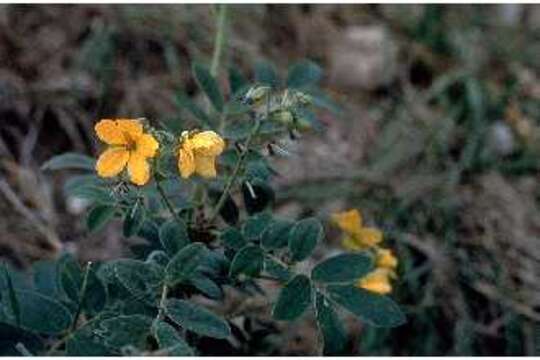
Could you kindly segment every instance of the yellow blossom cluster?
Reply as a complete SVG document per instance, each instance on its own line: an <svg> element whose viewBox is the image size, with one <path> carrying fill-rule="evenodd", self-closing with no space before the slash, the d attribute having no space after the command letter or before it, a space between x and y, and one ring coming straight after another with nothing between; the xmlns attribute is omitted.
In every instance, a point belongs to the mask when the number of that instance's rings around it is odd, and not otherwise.
<svg viewBox="0 0 540 360"><path fill-rule="evenodd" d="M150 179L151 169L149 160L157 156L160 145L152 134L144 132L143 124L138 119L104 119L95 124L95 130L99 139L108 145L107 149L100 155L96 164L96 170L99 176L107 178L117 176L127 167L128 174L131 182L140 186L145 185ZM225 142L219 135L212 131L193 132L183 132L179 140L180 145L178 149L178 168L180 175L184 178L188 178L194 174L207 178L216 177L215 159L225 150Z"/></svg>
<svg viewBox="0 0 540 360"><path fill-rule="evenodd" d="M398 264L398 260L393 254L391 250L379 246L383 239L383 235L381 231L375 228L368 227L364 227L362 218L360 212L355 209L333 214L332 220L344 233L344 237L342 243L345 248L352 251L367 250L374 252L376 269L371 272L357 281L356 286L381 294L386 294L392 292L392 287L390 279L395 277L395 270Z"/></svg>

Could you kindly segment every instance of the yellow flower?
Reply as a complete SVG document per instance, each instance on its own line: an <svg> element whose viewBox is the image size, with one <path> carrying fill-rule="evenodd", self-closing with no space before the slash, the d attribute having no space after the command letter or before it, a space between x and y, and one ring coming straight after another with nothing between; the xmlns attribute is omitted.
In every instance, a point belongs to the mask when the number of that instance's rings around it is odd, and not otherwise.
<svg viewBox="0 0 540 360"><path fill-rule="evenodd" d="M347 233L351 234L359 231L362 229L363 223L362 218L358 210L352 208L351 210L339 213L332 214L332 219L337 225L340 229Z"/></svg>
<svg viewBox="0 0 540 360"><path fill-rule="evenodd" d="M342 243L345 248L353 251L366 249L375 246L383 240L383 235L381 231L375 228L364 227L361 215L358 210L354 209L344 212L332 214L332 220L336 223L339 228L345 232L345 236Z"/></svg>
<svg viewBox="0 0 540 360"><path fill-rule="evenodd" d="M96 164L96 169L99 176L104 177L114 177L127 167L131 182L137 185L143 185L147 183L150 177L150 166L147 159L155 156L159 147L158 143L152 135L144 133L142 124L138 120L128 119L118 119L114 120L104 119L95 124L95 130L99 139L109 145L109 148L100 155Z"/></svg>
<svg viewBox="0 0 540 360"><path fill-rule="evenodd" d="M395 269L397 268L398 262L397 258L395 257L390 249L380 248L377 249L376 258L376 266L380 268Z"/></svg>
<svg viewBox="0 0 540 360"><path fill-rule="evenodd" d="M373 271L369 273L357 282L356 286L367 290L373 292L380 294L389 294L392 290L392 286L389 279L392 275L392 271L385 268L378 268Z"/></svg>
<svg viewBox="0 0 540 360"><path fill-rule="evenodd" d="M225 142L219 135L212 131L207 131L192 133L186 131L182 133L180 150L178 156L178 168L180 173L183 178L188 178L195 173L205 178L211 178L216 177L215 159L222 153L225 147Z"/></svg>

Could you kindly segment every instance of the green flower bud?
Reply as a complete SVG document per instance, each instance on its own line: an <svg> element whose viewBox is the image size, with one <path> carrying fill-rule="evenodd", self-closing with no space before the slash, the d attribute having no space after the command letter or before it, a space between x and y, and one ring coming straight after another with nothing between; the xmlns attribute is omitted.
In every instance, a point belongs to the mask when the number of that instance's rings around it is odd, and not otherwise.
<svg viewBox="0 0 540 360"><path fill-rule="evenodd" d="M286 110L275 110L270 116L271 120L275 121L288 126L292 125L294 122L294 117L292 113L290 111Z"/></svg>
<svg viewBox="0 0 540 360"><path fill-rule="evenodd" d="M257 106L261 104L267 96L271 89L269 86L255 86L251 88L248 91L245 95L242 101L244 104L253 105Z"/></svg>

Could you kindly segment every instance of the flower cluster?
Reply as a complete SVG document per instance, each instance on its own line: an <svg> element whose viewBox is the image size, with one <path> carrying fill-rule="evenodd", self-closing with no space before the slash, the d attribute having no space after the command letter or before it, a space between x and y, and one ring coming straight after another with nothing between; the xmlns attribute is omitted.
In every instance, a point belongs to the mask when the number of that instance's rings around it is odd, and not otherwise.
<svg viewBox="0 0 540 360"><path fill-rule="evenodd" d="M383 235L381 231L375 228L368 227L364 227L362 218L360 212L354 208L348 211L332 214L332 221L345 233L342 243L345 248L352 251L368 250L374 252L376 268L370 273L358 280L356 285L367 290L381 294L386 294L392 292L392 286L389 279L396 277L395 270L398 264L398 260L393 254L391 250L379 246L383 239Z"/></svg>
<svg viewBox="0 0 540 360"><path fill-rule="evenodd" d="M144 185L150 180L151 170L149 160L157 156L160 145L152 133L145 133L142 121L135 119L103 119L96 124L95 130L99 139L110 146L100 156L96 164L96 170L99 176L105 178L117 176L126 168L131 182L140 186ZM215 159L225 150L225 142L219 135L212 131L193 131L189 132L185 131L179 139L178 156L178 169L181 176L186 179L195 174L205 178L211 178L216 177Z"/></svg>

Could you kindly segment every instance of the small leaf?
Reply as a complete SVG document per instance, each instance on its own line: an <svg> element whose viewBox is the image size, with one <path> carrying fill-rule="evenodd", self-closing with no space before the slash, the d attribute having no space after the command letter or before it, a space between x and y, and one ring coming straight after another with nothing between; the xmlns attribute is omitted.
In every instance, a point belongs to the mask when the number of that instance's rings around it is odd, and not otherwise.
<svg viewBox="0 0 540 360"><path fill-rule="evenodd" d="M200 265L197 270L203 272L208 275L213 275L218 277L227 273L230 266L230 262L225 256L225 255L218 251L211 251L206 249L201 260Z"/></svg>
<svg viewBox="0 0 540 360"><path fill-rule="evenodd" d="M287 267L275 260L271 258L267 257L264 261L264 269L266 273L275 278L282 281L288 281L292 277L292 273Z"/></svg>
<svg viewBox="0 0 540 360"><path fill-rule="evenodd" d="M316 297L316 316L319 329L322 334L324 341L323 355L339 355L343 354L347 343L347 335L341 321L338 317L331 304L322 294L318 293Z"/></svg>
<svg viewBox="0 0 540 360"><path fill-rule="evenodd" d="M83 301L83 306L82 308L87 314L94 315L100 312L105 307L107 300L107 292L104 285L98 277L96 272L92 266L88 275L87 289Z"/></svg>
<svg viewBox="0 0 540 360"><path fill-rule="evenodd" d="M136 201L133 207L129 208L127 212L124 219L123 229L123 233L125 237L130 237L138 233L144 223L145 211L144 207L141 201Z"/></svg>
<svg viewBox="0 0 540 360"><path fill-rule="evenodd" d="M179 219L174 219L166 222L160 227L159 231L159 235L160 241L163 247L167 253L171 257L175 255L184 247L190 243L189 235L187 229L187 227L185 223Z"/></svg>
<svg viewBox="0 0 540 360"><path fill-rule="evenodd" d="M253 245L248 245L243 248L237 253L232 261L230 269L230 276L236 276L240 274L243 274L254 277L258 275L262 271L264 263L264 254L261 249L257 246Z"/></svg>
<svg viewBox="0 0 540 360"><path fill-rule="evenodd" d="M327 288L330 298L363 320L376 326L385 327L395 327L403 324L406 320L404 315L396 304L388 297L372 293L363 289L348 285L332 285Z"/></svg>
<svg viewBox="0 0 540 360"><path fill-rule="evenodd" d="M90 232L94 232L99 230L113 218L115 214L115 207L106 205L100 205L93 207L90 211L87 216L87 227Z"/></svg>
<svg viewBox="0 0 540 360"><path fill-rule="evenodd" d="M78 302L78 298L79 290L82 284L83 278L83 272L78 263L71 255L67 254L60 259L58 263L58 268L60 279L60 283L64 292L70 300L76 303Z"/></svg>
<svg viewBox="0 0 540 360"><path fill-rule="evenodd" d="M273 309L272 314L273 317L278 320L294 320L304 313L307 307L311 304L312 292L312 287L310 279L304 275L297 275L284 286L280 293L277 301Z"/></svg>
<svg viewBox="0 0 540 360"><path fill-rule="evenodd" d="M292 229L289 238L289 248L292 254L292 259L295 261L302 261L311 255L318 242L322 240L324 233L321 223L315 218L310 218L299 221Z"/></svg>
<svg viewBox="0 0 540 360"><path fill-rule="evenodd" d="M199 265L207 248L201 243L193 243L181 249L171 260L167 266L165 271L166 273L166 281L169 285L173 286L181 282L187 281L196 270Z"/></svg>
<svg viewBox="0 0 540 360"><path fill-rule="evenodd" d="M55 156L44 163L41 168L43 170L50 170L73 169L95 171L95 159L83 154L71 153L66 153L59 155Z"/></svg>
<svg viewBox="0 0 540 360"><path fill-rule="evenodd" d="M199 305L194 304L184 300L171 299L167 301L166 312L167 316L176 323L186 329L201 335L208 336L213 338L222 339L227 338L230 334L230 328L227 322L205 308Z"/></svg>
<svg viewBox="0 0 540 360"><path fill-rule="evenodd" d="M102 204L110 204L114 203L114 199L110 191L106 188L107 183L103 180L94 175L78 175L67 180L64 185L63 190L66 195L81 199L83 199Z"/></svg>
<svg viewBox="0 0 540 360"><path fill-rule="evenodd" d="M123 315L103 320L100 325L99 329L95 329L95 333L99 335L105 342L108 346L118 349L130 345L134 346L139 349L145 349L148 335L149 335L153 319L149 317L141 315Z"/></svg>
<svg viewBox="0 0 540 360"><path fill-rule="evenodd" d="M270 224L264 231L261 238L261 243L264 248L271 249L278 249L287 246L289 238L289 234L294 225L291 221L279 219L274 219Z"/></svg>
<svg viewBox="0 0 540 360"><path fill-rule="evenodd" d="M159 268L152 264L143 262L138 260L128 259L122 259L114 262L114 274L126 290L133 295L136 300L143 301L150 305L156 305L157 301L157 290L161 285L163 275Z"/></svg>
<svg viewBox="0 0 540 360"><path fill-rule="evenodd" d="M52 298L46 296L34 291L24 290L15 290L16 297L18 301L18 305L20 312L20 327L37 333L50 334L56 334L65 330L71 324L71 315L68 309L63 305ZM15 316L12 304L8 303L3 305L9 322L15 324ZM7 294L1 294L3 298Z"/></svg>
<svg viewBox="0 0 540 360"><path fill-rule="evenodd" d="M219 300L223 298L223 292L220 286L219 286L210 278L199 272L196 272L190 279L190 284L194 287L209 298Z"/></svg>
<svg viewBox="0 0 540 360"><path fill-rule="evenodd" d="M270 62L262 61L255 64L255 78L256 82L274 87L279 86L280 81L274 66Z"/></svg>
<svg viewBox="0 0 540 360"><path fill-rule="evenodd" d="M239 250L247 244L247 242L240 231L235 228L231 227L221 233L220 238L223 244L227 247L235 250Z"/></svg>
<svg viewBox="0 0 540 360"><path fill-rule="evenodd" d="M373 266L372 258L366 254L354 253L349 253L331 257L316 265L312 272L312 280L325 283L348 282L354 282L372 270Z"/></svg>
<svg viewBox="0 0 540 360"><path fill-rule="evenodd" d="M178 333L176 329L171 325L163 321L159 321L153 325L152 330L153 334L157 341L160 349L167 351L167 355L172 356L193 356L194 352L186 342Z"/></svg>
<svg viewBox="0 0 540 360"><path fill-rule="evenodd" d="M293 88L301 88L313 85L319 82L322 76L322 70L320 66L309 60L305 60L297 63L290 67L287 78L287 86Z"/></svg>
<svg viewBox="0 0 540 360"><path fill-rule="evenodd" d="M200 88L203 90L217 112L221 113L223 110L224 100L216 80L210 73L206 67L199 63L194 63L192 68L195 79Z"/></svg>
<svg viewBox="0 0 540 360"><path fill-rule="evenodd" d="M260 213L250 217L246 221L243 227L243 232L246 238L250 241L256 241L260 240L262 234L266 228L270 225L272 218L271 214L267 213Z"/></svg>

